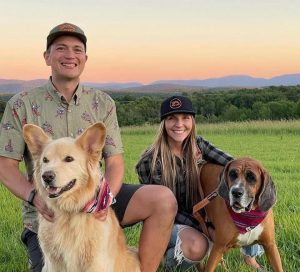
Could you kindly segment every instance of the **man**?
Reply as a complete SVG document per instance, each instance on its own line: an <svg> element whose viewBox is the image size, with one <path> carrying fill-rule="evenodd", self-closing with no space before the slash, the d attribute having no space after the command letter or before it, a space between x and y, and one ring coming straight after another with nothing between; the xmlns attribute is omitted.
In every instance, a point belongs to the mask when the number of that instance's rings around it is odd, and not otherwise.
<svg viewBox="0 0 300 272"><path fill-rule="evenodd" d="M0 179L7 188L15 195L24 201L23 213L24 229L21 239L27 247L31 271L42 271L42 253L37 242L37 212L53 223L55 217L33 188L32 180L33 166L32 159L22 137L22 126L27 123L33 123L43 128L45 132L54 139L67 136L76 137L87 127L97 121L103 121L108 130L103 156L105 163L105 177L109 184L111 192L116 196L116 202L113 207L122 226L130 225L143 220L143 226L139 242L139 254L142 271L156 271L167 245L177 209L176 201L171 191L161 186L152 186L126 185L122 184L124 174L123 149L116 114L115 103L108 95L98 90L83 87L80 83L80 76L83 71L87 60L86 49L87 38L82 30L76 25L65 23L52 28L47 38L47 45L44 57L46 64L51 67L51 75L47 84L33 90L15 95L7 104L1 123L0 140ZM26 178L19 170L19 162L24 159L27 171ZM97 216L101 220L105 220L106 211Z"/></svg>

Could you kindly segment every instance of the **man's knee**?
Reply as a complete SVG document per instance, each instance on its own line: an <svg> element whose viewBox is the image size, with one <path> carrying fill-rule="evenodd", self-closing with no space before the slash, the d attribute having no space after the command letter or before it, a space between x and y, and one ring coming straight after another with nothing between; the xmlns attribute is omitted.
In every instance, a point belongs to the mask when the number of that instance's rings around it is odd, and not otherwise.
<svg viewBox="0 0 300 272"><path fill-rule="evenodd" d="M175 197L173 193L170 189L165 186L156 186L158 187L156 192L155 193L155 200L154 204L156 209L161 213L165 214L166 215L175 216L177 212L177 202Z"/></svg>
<svg viewBox="0 0 300 272"><path fill-rule="evenodd" d="M38 242L37 234L25 228L22 233L21 238L22 241L26 247L28 253L29 271L34 272L40 272L42 271L43 263L43 257L41 249Z"/></svg>

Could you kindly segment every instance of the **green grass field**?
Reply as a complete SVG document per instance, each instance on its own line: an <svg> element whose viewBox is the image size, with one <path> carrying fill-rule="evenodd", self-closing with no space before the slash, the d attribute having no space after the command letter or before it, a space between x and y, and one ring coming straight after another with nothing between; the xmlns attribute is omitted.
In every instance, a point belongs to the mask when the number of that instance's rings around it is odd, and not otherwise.
<svg viewBox="0 0 300 272"><path fill-rule="evenodd" d="M277 187L277 202L274 208L276 227L276 238L285 271L292 272L300 270L300 184L300 121L287 121L275 122L265 121L261 122L230 123L198 125L198 133L203 136L212 143L236 157L245 156L254 157L261 161L270 174ZM1 204L0 209L0 272L21 272L26 271L27 265L26 254L19 238L22 229L21 216L21 202L13 196L1 184L0 189ZM153 140L157 127L153 126L145 126L143 127L130 127L122 128L122 137L125 148L125 156L126 169L125 182L138 183L134 167L141 153ZM243 264L238 249L229 252L225 258L230 271L251 271ZM140 225L125 229L126 236L129 244L136 245L138 240ZM264 266L269 267L264 256L258 259Z"/></svg>

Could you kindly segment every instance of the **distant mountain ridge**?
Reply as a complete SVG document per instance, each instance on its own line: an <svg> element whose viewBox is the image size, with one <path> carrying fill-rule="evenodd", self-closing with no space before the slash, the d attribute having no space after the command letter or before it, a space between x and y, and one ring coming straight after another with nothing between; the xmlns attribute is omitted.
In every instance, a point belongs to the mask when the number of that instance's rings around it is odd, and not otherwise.
<svg viewBox="0 0 300 272"><path fill-rule="evenodd" d="M278 85L289 86L300 85L300 73L296 74L287 74L273 77L269 79L252 77L247 75L233 75L216 78L184 80L161 80L155 81L149 84L144 84L137 82L128 82L124 83L112 82L105 83L91 82L83 82L84 85L111 91L130 91L143 92L156 91L154 92L163 91L167 91L173 89L186 89L193 90L201 88L205 89L210 88L223 88L221 87L230 88L251 88L271 86L280 86ZM16 93L20 91L27 90L41 85L47 82L47 79L26 80L0 79L0 93Z"/></svg>
<svg viewBox="0 0 300 272"><path fill-rule="evenodd" d="M270 78L270 79L261 78L257 78L246 75L234 75L217 78L212 78L201 80L161 80L153 82L152 84L162 84L166 83L170 84L176 84L188 86L197 86L213 88L218 87L256 87L275 86L282 85L287 86L300 85L300 74L288 74L286 75L282 75Z"/></svg>

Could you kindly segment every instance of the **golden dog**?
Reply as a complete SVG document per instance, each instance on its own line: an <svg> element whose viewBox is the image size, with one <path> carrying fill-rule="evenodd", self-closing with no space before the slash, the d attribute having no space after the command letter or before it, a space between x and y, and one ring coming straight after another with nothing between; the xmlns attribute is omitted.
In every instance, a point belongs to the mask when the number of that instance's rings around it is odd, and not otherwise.
<svg viewBox="0 0 300 272"><path fill-rule="evenodd" d="M113 210L109 207L106 221L100 221L91 213L83 212L82 209L95 197L95 193L103 184L103 177L100 171L99 162L106 135L106 129L103 123L97 123L87 129L76 139L66 137L54 140L48 137L41 128L29 124L24 126L23 131L24 138L35 161L35 171L34 182L37 190L47 204L55 212L55 219L53 223L49 222L40 215L38 236L43 253L45 263L42 272L117 272L140 271L140 266L137 255L126 246L125 237Z"/></svg>
<svg viewBox="0 0 300 272"><path fill-rule="evenodd" d="M215 228L214 243L207 262L206 271L214 271L221 260L224 253L232 247L237 247L258 243L264 247L265 252L273 271L283 271L280 257L275 240L275 233L272 207L276 201L276 194L275 187L270 176L259 162L251 158L241 158L230 162L224 167L218 165L207 163L202 167L200 175L200 180L205 196L212 192L217 188L220 196L211 201L205 208L209 219L213 224Z"/></svg>

